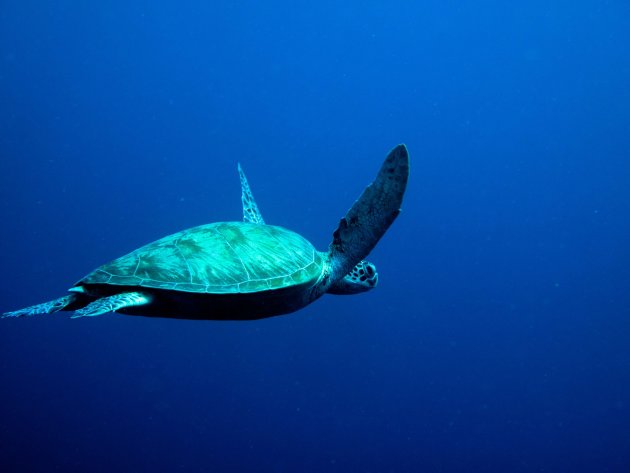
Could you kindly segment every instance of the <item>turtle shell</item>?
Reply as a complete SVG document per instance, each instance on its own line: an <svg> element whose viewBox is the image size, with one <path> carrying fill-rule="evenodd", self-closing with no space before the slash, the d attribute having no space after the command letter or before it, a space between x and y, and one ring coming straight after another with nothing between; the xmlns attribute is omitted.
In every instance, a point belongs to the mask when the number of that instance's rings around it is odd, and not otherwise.
<svg viewBox="0 0 630 473"><path fill-rule="evenodd" d="M289 287L317 281L321 274L324 260L311 243L296 233L280 227L242 222L220 222L196 227L176 233L144 246L97 269L75 285L99 284L146 287L185 292L218 294L251 293Z"/></svg>

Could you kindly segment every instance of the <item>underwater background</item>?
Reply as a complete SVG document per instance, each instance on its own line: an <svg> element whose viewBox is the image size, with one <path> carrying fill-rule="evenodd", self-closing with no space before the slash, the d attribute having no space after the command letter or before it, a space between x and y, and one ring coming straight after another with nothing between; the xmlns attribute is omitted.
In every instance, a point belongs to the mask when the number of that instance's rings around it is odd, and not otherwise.
<svg viewBox="0 0 630 473"><path fill-rule="evenodd" d="M326 296L295 314L251 322L202 322L108 315L71 321L69 313L0 321L0 472L9 472L589 472L628 472L630 465L630 5L624 1L250 1L79 1L5 0L0 3L0 203L2 230L0 313L53 299L94 268L159 237L199 224L242 218L237 163L241 161L266 221L297 231L324 251L339 220L376 173L389 149L402 141L410 148L412 171L402 213L370 256L380 274L378 289L355 297Z"/></svg>

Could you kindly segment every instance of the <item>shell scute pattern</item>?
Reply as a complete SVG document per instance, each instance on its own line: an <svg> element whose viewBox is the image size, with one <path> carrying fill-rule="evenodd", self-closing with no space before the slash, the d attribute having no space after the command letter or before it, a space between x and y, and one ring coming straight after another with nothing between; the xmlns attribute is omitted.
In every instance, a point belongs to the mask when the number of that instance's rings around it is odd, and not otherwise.
<svg viewBox="0 0 630 473"><path fill-rule="evenodd" d="M226 293L248 293L281 288L318 280L322 270L323 259L310 243L298 234L279 227L239 222L222 222L197 227L162 238L103 266L84 278L78 284L100 283L105 284L149 287L187 292Z"/></svg>

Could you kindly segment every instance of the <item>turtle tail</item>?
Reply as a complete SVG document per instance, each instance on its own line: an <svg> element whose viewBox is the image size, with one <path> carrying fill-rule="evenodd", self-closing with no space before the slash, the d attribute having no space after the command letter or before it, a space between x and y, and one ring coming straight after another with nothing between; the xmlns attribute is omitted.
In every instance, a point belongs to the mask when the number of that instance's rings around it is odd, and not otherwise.
<svg viewBox="0 0 630 473"><path fill-rule="evenodd" d="M79 300L79 295L75 293L72 293L54 300L11 312L7 312L2 315L2 318L29 316L54 313L63 310L74 310L75 302Z"/></svg>

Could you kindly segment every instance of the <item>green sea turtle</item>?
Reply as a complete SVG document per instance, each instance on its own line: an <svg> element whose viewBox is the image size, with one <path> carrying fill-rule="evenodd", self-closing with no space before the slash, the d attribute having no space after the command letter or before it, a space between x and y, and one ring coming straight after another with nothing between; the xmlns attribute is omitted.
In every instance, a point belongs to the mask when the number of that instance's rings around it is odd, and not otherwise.
<svg viewBox="0 0 630 473"><path fill-rule="evenodd" d="M76 283L65 296L55 300L4 314L4 317L28 316L62 311L76 311L74 317L94 316L109 312L118 312L123 314L190 319L236 320L256 319L293 312L309 304L324 294L353 294L369 290L377 286L378 276L374 265L364 260L380 239L399 213L409 174L409 160L406 146L400 144L390 152L374 182L369 185L340 222L327 251L319 252L302 236L285 228L266 224L255 201L244 173L239 164L243 209L243 221L214 223L191 228L160 239L100 267Z"/></svg>

